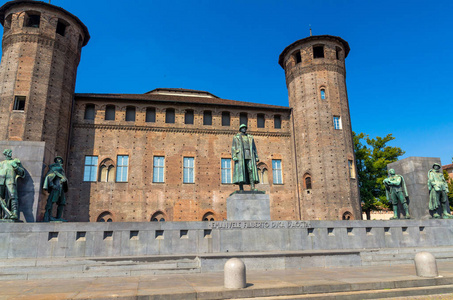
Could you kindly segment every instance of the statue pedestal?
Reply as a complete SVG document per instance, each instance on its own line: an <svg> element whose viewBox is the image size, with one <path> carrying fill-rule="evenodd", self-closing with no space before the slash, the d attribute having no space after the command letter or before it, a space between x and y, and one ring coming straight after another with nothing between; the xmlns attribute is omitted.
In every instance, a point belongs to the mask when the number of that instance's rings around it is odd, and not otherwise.
<svg viewBox="0 0 453 300"><path fill-rule="evenodd" d="M258 193L247 191L242 192L238 192L234 193L227 198L227 221L252 220L271 220L270 215L270 199L269 195L258 192Z"/></svg>

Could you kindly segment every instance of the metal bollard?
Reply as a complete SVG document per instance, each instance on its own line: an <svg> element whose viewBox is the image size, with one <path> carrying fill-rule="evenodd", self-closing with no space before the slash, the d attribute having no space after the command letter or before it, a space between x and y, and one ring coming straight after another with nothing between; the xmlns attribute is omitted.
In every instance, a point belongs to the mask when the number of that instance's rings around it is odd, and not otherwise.
<svg viewBox="0 0 453 300"><path fill-rule="evenodd" d="M246 287L246 267L243 261L237 258L231 258L225 263L224 268L224 287L227 289L240 289Z"/></svg>
<svg viewBox="0 0 453 300"><path fill-rule="evenodd" d="M429 252L420 252L416 254L414 259L416 271L416 275L420 277L438 277L438 272L436 260L434 256Z"/></svg>

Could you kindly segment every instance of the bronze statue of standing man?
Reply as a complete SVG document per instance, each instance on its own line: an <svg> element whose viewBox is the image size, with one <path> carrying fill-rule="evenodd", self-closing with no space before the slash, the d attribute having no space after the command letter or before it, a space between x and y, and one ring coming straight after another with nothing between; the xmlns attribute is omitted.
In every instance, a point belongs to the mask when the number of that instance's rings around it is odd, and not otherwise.
<svg viewBox="0 0 453 300"><path fill-rule="evenodd" d="M49 192L49 194L46 205L45 209L44 222L55 221L67 221L62 218L63 211L66 204L66 200L65 193L68 189L67 179L63 167L63 160L60 156L56 156L54 160L55 163L50 165L49 170L45 178L43 189ZM57 213L56 218L52 218L52 209L54 202L57 206Z"/></svg>
<svg viewBox="0 0 453 300"><path fill-rule="evenodd" d="M25 175L25 171L21 164L20 159L12 159L12 150L6 149L2 152L6 159L0 163L0 202L2 213L2 219L17 220L18 218L18 205L17 184L17 180L20 176L22 179Z"/></svg>
<svg viewBox="0 0 453 300"><path fill-rule="evenodd" d="M449 191L448 189L448 185L445 179L440 164L435 163L432 168L428 173L428 179L429 201L429 210L433 212L433 218L440 218L440 214L436 211L442 206L442 218L447 219L453 218L448 212L449 203L447 195Z"/></svg>
<svg viewBox="0 0 453 300"><path fill-rule="evenodd" d="M394 216L390 219L399 219L398 212L398 201L402 204L404 211L406 219L410 219L406 198L408 195L405 182L403 176L396 174L394 169L390 169L388 178L384 179L383 183L385 184L387 200L393 204Z"/></svg>
<svg viewBox="0 0 453 300"><path fill-rule="evenodd" d="M246 133L248 125L242 124L239 129L240 132L233 137L232 150L232 158L234 162L233 183L239 185L240 191L243 191L243 184L251 184L251 191L257 191L254 184L259 183L259 177L256 163L259 161L253 136Z"/></svg>

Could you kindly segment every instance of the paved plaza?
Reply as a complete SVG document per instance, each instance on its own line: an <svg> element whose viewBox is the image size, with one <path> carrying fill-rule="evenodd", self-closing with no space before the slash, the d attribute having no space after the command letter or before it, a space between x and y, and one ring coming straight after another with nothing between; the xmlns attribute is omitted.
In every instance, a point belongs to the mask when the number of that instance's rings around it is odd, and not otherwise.
<svg viewBox="0 0 453 300"><path fill-rule="evenodd" d="M376 266L336 268L313 268L297 270L285 270L251 271L247 272L247 288L238 290L227 290L223 288L223 272L208 273L121 277L27 280L1 281L0 299L147 299L245 299L249 298L262 299L373 299L391 297L415 297L412 299L424 299L413 296L444 294L437 296L431 296L425 299L445 299L453 298L453 283L453 262L443 262L438 265L440 277L436 278L422 278L415 275L414 265Z"/></svg>

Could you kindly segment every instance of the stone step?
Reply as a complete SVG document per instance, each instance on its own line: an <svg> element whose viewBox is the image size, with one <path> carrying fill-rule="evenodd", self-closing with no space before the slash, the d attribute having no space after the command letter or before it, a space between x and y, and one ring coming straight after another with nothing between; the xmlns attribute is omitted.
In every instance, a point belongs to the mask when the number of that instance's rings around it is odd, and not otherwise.
<svg viewBox="0 0 453 300"><path fill-rule="evenodd" d="M362 261L386 261L391 260L410 259L414 259L415 255L415 253L412 253L408 254L377 254L369 255L367 254L361 255ZM431 252L437 260L438 259L453 259L453 252L451 253L444 253L446 252L441 253Z"/></svg>

